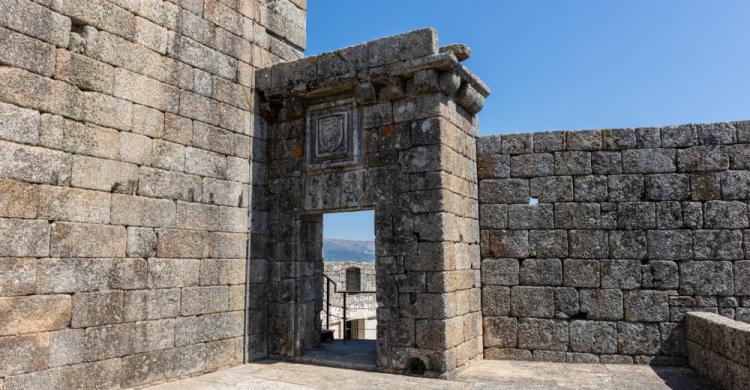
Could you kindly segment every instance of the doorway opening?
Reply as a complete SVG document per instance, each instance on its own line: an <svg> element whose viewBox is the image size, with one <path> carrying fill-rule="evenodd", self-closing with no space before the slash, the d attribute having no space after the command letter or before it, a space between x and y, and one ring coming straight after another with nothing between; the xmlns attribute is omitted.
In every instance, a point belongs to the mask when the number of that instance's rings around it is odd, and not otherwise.
<svg viewBox="0 0 750 390"><path fill-rule="evenodd" d="M322 301L320 306L321 342L320 348L307 352L301 360L316 364L375 371L377 362L376 342L377 336L376 258L375 241L375 213L371 210L364 211L327 213L322 215L322 249L323 269L321 281L322 287Z"/></svg>
<svg viewBox="0 0 750 390"><path fill-rule="evenodd" d="M376 318L377 311L376 290L374 211L360 211L323 214L323 242L322 255L324 263L323 282L323 295L325 300L321 314L322 329L329 330L331 339L342 340L375 340L377 323Z"/></svg>

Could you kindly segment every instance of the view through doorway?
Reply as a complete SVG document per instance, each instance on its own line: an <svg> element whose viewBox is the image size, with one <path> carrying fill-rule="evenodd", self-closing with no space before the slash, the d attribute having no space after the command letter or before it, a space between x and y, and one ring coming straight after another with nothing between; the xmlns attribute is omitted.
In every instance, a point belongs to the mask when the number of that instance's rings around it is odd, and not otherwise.
<svg viewBox="0 0 750 390"><path fill-rule="evenodd" d="M374 213L370 211L323 214L323 257L324 263L323 294L325 301L321 314L322 328L329 331L328 337L339 340L376 340L377 323L376 318L377 308L376 293Z"/></svg>
<svg viewBox="0 0 750 390"><path fill-rule="evenodd" d="M367 370L376 370L377 308L376 284L375 217L373 210L365 211L328 213L323 214L323 232L322 255L323 262L322 293L322 302L320 314L321 332L321 348L309 351L300 359L304 362L340 367Z"/></svg>

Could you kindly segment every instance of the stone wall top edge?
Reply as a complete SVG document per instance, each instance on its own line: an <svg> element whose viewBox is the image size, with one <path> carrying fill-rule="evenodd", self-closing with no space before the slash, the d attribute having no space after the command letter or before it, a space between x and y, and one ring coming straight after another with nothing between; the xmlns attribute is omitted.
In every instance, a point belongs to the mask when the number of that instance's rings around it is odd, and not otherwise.
<svg viewBox="0 0 750 390"><path fill-rule="evenodd" d="M686 313L687 321L696 320L705 321L718 326L727 326L741 330L741 331L750 332L750 323L747 323L735 320L729 318L715 313L694 311Z"/></svg>
<svg viewBox="0 0 750 390"><path fill-rule="evenodd" d="M486 142L500 142L502 138L511 138L541 136L545 136L557 134L575 134L596 133L619 132L657 131L670 130L678 131L683 130L689 130L699 128L707 128L721 126L732 126L736 128L750 129L750 119L745 120L737 120L710 122L694 123L686 123L674 125L649 126L633 127L608 128L590 129L579 129L527 131L511 132L499 134L480 135L477 139ZM739 141L736 143L743 143L745 142Z"/></svg>
<svg viewBox="0 0 750 390"><path fill-rule="evenodd" d="M393 77L410 78L417 72L423 70L435 70L439 72L447 72L451 71L484 98L489 95L490 89L482 80L464 66L452 51L439 49L437 34L433 28L427 28L376 40L330 52L289 62L281 63L259 70L256 74L256 88L268 97L281 98L294 95L307 97L319 94L330 94L352 89L360 82L386 83Z"/></svg>

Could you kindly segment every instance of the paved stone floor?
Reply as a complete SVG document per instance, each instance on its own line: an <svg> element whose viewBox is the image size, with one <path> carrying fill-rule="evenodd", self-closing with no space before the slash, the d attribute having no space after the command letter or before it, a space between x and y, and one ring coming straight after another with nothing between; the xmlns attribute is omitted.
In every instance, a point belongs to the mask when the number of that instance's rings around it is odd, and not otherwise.
<svg viewBox="0 0 750 390"><path fill-rule="evenodd" d="M448 381L353 370L286 362L266 361L236 367L197 377L150 387L151 390L269 390L273 389L286 390L333 389L360 390L392 390L405 389L446 390L461 389L484 390L494 389L503 390L601 389L624 390L703 390L714 389L701 381L689 368L653 367L638 365L611 365L575 364L499 361L480 361L460 371L455 379Z"/></svg>
<svg viewBox="0 0 750 390"><path fill-rule="evenodd" d="M320 348L308 352L296 361L303 363L333 367L353 369L368 371L377 371L377 359L376 344L375 340L336 340L322 343Z"/></svg>

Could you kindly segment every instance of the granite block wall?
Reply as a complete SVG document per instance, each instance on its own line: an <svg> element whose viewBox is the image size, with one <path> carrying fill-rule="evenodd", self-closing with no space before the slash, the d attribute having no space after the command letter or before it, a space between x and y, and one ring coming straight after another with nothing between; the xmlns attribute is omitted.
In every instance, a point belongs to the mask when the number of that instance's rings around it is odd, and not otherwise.
<svg viewBox="0 0 750 390"><path fill-rule="evenodd" d="M259 337L267 337L268 354L291 359L320 344L320 312L322 308L322 213L366 209L375 211L377 312L377 363L380 370L442 376L481 356L479 268L479 238L475 152L477 125L475 114L481 109L489 89L459 62L460 47L439 48L435 30L423 29L273 66L258 72L257 85L264 98L260 108L268 124L266 185L267 236L253 236L253 246L266 249L254 252L253 262L268 269L268 276L250 287L267 298L268 305L253 310L258 325L253 327Z"/></svg>
<svg viewBox="0 0 750 390"><path fill-rule="evenodd" d="M731 320L727 318L713 313L691 312L686 315L686 325L688 349L688 358L690 366L701 375L709 379L721 389L730 390L750 389L750 324Z"/></svg>
<svg viewBox="0 0 750 390"><path fill-rule="evenodd" d="M523 134L483 137L478 140L478 166L482 261L482 300L485 358L575 362L685 364L687 345L683 324L686 311L706 311L742 321L750 321L750 239L747 204L750 199L750 122L723 123L650 128Z"/></svg>
<svg viewBox="0 0 750 390"><path fill-rule="evenodd" d="M104 388L129 387L213 370L243 362L245 323L245 283L253 153L265 136L255 128L254 69L301 57L305 42L305 0L265 0L0 0L0 317L0 388Z"/></svg>

